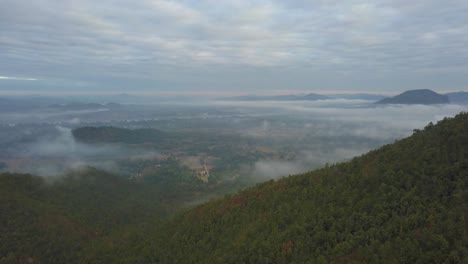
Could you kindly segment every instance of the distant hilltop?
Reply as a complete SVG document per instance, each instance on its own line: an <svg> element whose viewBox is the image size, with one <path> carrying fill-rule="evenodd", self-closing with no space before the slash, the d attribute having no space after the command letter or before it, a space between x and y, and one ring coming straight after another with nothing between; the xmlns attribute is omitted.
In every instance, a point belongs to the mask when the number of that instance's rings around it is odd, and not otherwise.
<svg viewBox="0 0 468 264"><path fill-rule="evenodd" d="M235 101L311 101L333 99L343 99L362 100L373 101L377 104L421 104L425 105L438 104L447 104L451 103L456 104L468 104L468 92L462 92L464 91L441 94L428 89L417 89L415 90L409 90L393 97L386 97L380 94L361 93L339 94L328 94L324 95L315 93L301 94L271 95L249 95L223 98L219 98L222 100Z"/></svg>
<svg viewBox="0 0 468 264"><path fill-rule="evenodd" d="M249 95L223 98L223 100L244 101L309 101L318 100L331 99L330 97L323 95L312 93L308 93L310 94L300 94L278 95L265 96L253 95Z"/></svg>
<svg viewBox="0 0 468 264"><path fill-rule="evenodd" d="M378 104L423 104L427 105L432 104L446 104L450 103L449 96L440 94L428 89L421 89L417 90L412 90L406 91L396 96L392 97L385 98L376 102Z"/></svg>

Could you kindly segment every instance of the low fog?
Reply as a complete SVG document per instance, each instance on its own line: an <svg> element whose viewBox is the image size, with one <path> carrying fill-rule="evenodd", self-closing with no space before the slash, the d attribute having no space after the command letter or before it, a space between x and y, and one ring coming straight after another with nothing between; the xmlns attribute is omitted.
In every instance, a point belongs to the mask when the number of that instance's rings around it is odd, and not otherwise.
<svg viewBox="0 0 468 264"><path fill-rule="evenodd" d="M254 113L263 113L265 120L260 120L249 128L239 129L242 134L259 140L263 138L277 138L289 137L290 144L298 148L299 154L291 160L273 159L260 160L244 170L260 180L275 178L293 174L302 173L322 166L327 163L342 162L365 153L380 146L411 135L414 129L422 129L430 122L434 123L446 117L451 117L463 111L468 111L468 106L464 105L398 105L376 106L371 101L338 99L338 100L302 101L287 102L269 101L221 101L213 102L213 106L248 109ZM236 125L243 122L239 120L234 120Z"/></svg>
<svg viewBox="0 0 468 264"><path fill-rule="evenodd" d="M155 159L161 155L154 151L148 151L141 149L131 149L119 144L85 144L76 141L72 134L72 129L60 126L55 126L53 131L48 134L39 136L31 141L18 144L20 151L9 150L9 158L15 160L22 160L18 165L13 167L11 171L30 173L41 176L54 176L61 175L71 170L80 169L84 167L92 167L115 173L120 173L117 163L120 159L138 160Z"/></svg>
<svg viewBox="0 0 468 264"><path fill-rule="evenodd" d="M0 156L1 162L8 165L5 170L27 172L45 176L62 174L68 170L89 166L117 173L121 173L118 162L122 160L158 160L169 155L173 155L185 161L188 156L201 157L210 156L215 159L223 159L222 154L230 149L224 149L218 154L210 154L214 145L224 146L225 137L237 136L235 146L245 144L246 149L237 150L239 155L251 155L241 163L232 168L241 173L259 180L274 178L303 172L320 167L327 163L341 162L401 138L411 135L414 129L422 129L430 122L436 122L446 117L451 117L462 111L468 111L468 105L375 105L372 101L337 99L335 100L300 101L207 101L162 103L156 106L143 106L121 105L108 109L86 109L86 105L78 111L38 111L34 116L24 112L11 112L0 114L0 145L4 151ZM157 148L131 147L121 144L85 144L75 141L70 130L82 126L113 126L127 128L154 128L173 134L180 134L182 139L187 138L189 142L180 149L171 149L172 145L165 145L165 154ZM195 149L188 150L192 144L197 145ZM222 165L231 168L230 164Z"/></svg>
<svg viewBox="0 0 468 264"><path fill-rule="evenodd" d="M284 115L295 119L302 118L304 121L304 126L318 135L328 136L333 135L341 136L352 135L381 139L399 138L410 135L413 129L422 128L430 122L436 122L446 117L450 117L464 111L468 111L468 105L445 104L441 105L374 105L373 101L359 100L335 99L331 100L303 101L217 101L210 103L214 106L248 109L253 112L257 111L266 115ZM255 129L262 130L267 130L269 123L266 120ZM318 124L317 121L325 121Z"/></svg>

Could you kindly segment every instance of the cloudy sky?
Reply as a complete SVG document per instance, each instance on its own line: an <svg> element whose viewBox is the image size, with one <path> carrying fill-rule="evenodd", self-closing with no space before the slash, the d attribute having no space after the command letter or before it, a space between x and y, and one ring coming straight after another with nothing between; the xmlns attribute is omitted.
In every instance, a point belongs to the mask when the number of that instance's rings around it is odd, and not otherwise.
<svg viewBox="0 0 468 264"><path fill-rule="evenodd" d="M394 93L409 89L429 88L438 91L468 90L468 0L375 0L371 1L357 0L336 1L332 0L231 0L182 0L178 1L160 0L0 0L0 93L15 92L56 93L195 93L199 94L282 93L301 91L329 93L357 91L361 92Z"/></svg>

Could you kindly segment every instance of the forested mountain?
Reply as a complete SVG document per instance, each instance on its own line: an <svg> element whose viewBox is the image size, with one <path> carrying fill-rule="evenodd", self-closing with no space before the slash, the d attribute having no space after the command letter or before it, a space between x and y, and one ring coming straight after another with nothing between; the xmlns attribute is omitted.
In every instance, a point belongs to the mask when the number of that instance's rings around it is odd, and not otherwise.
<svg viewBox="0 0 468 264"><path fill-rule="evenodd" d="M304 174L267 182L233 196L202 205L179 216L167 224L163 231L149 240L154 241L161 238L154 248L148 249L145 255L152 255L155 261L167 262L200 263L349 263L357 262L388 263L461 263L468 259L468 236L467 232L468 200L468 114L464 113L453 118L441 121L436 125L429 124L423 131L416 130L412 136L381 148L347 162L330 166Z"/></svg>
<svg viewBox="0 0 468 264"><path fill-rule="evenodd" d="M462 113L451 119L445 119L436 125L430 124L423 130L415 130L412 136L355 158L348 162L330 165L318 170L263 183L234 195L224 197L184 211L168 219L163 216L184 205L172 202L156 184L143 184L91 169L73 173L61 178L53 179L17 174L0 174L0 263L331 263L464 263L468 257L468 236L467 231L468 203L468 113Z"/></svg>
<svg viewBox="0 0 468 264"><path fill-rule="evenodd" d="M418 90L412 90L406 91L398 95L393 97L385 98L377 102L377 104L428 104L426 105L433 104L446 104L450 102L448 96L439 94L431 90L427 89L420 89Z"/></svg>
<svg viewBox="0 0 468 264"><path fill-rule="evenodd" d="M4 173L0 175L0 263L70 263L87 263L88 255L95 257L94 249L116 243L122 244L126 236L144 234L141 230L148 225L152 227L198 197L199 193L215 193L223 186L218 186L216 191L210 184L203 184L187 171L175 170L175 166L161 165L159 173L140 179L130 179L90 168L70 172L63 176L49 177L41 177L24 174L16 174ZM132 256L128 247L127 252Z"/></svg>

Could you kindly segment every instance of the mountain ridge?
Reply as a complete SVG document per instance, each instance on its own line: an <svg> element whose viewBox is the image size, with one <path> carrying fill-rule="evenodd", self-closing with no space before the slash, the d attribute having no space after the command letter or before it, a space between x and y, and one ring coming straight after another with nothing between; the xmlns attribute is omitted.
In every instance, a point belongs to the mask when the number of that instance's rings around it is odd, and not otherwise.
<svg viewBox="0 0 468 264"><path fill-rule="evenodd" d="M302 101L300 100L309 101L321 100L330 99L329 97L324 95L313 93L310 93L306 94L299 94L277 95L262 95L264 96L257 95L253 95L237 96L233 97L223 98L223 100L228 100L251 101Z"/></svg>
<svg viewBox="0 0 468 264"><path fill-rule="evenodd" d="M427 263L457 262L468 257L468 252L465 246L468 240L465 228L465 220L468 216L468 192L465 186L468 182L468 113L458 115L453 119L444 119L436 125L430 124L423 130L415 130L412 136L357 157L348 162L341 163L303 174L264 183L223 199L213 201L186 212L167 224L159 236L163 242L155 243L162 247L155 255L160 262L173 261L187 263L293 263L352 263L367 262L390 263L398 262Z"/></svg>
<svg viewBox="0 0 468 264"><path fill-rule="evenodd" d="M435 92L429 89L418 89L416 90L408 90L400 94L393 97L388 97L380 100L375 103L378 104L424 104L428 105L433 104L446 104L450 103L448 95L443 95Z"/></svg>
<svg viewBox="0 0 468 264"><path fill-rule="evenodd" d="M142 193L138 192L140 183L127 181L117 176L92 169L72 174L54 184L42 178L29 175L0 174L0 241L0 263L36 262L41 263L358 263L366 262L385 263L459 263L468 258L466 221L468 214L468 113L462 113L452 118L446 118L435 125L430 122L423 130L415 129L413 135L364 154L347 162L329 165L317 170L262 183L233 195L229 195L183 211L162 223L154 214L174 209L164 199L156 185Z"/></svg>
<svg viewBox="0 0 468 264"><path fill-rule="evenodd" d="M458 92L447 93L444 95L447 95L449 97L450 103L459 104L468 104L468 92L460 91Z"/></svg>

